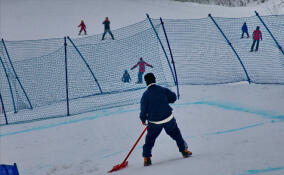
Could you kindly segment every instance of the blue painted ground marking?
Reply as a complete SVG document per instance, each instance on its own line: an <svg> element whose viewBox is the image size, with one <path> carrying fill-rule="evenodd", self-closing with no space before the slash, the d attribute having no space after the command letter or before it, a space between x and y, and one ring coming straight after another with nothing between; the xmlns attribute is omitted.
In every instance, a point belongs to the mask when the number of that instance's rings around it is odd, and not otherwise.
<svg viewBox="0 0 284 175"><path fill-rule="evenodd" d="M109 154L106 155L101 158L104 159L105 159L114 155L117 155L122 153L126 151L119 151ZM141 149L144 147L142 146L137 146L136 149Z"/></svg>
<svg viewBox="0 0 284 175"><path fill-rule="evenodd" d="M96 115L91 117L87 117L83 118L70 120L52 124L44 125L28 129L21 130L12 132L2 133L1 132L0 137L6 136L19 134L29 132L41 130L51 128L60 126L65 125L66 125L83 121L89 120L93 120L104 117L111 116L115 114L120 114L135 111L138 109L131 109L129 110L125 110L121 111L121 109L119 112L113 111L115 112L103 111L101 115L99 114Z"/></svg>
<svg viewBox="0 0 284 175"><path fill-rule="evenodd" d="M284 120L284 115L278 115L274 112L268 111L258 110L250 109L243 107L238 106L233 104L224 103L220 102L206 101L196 101L198 102L184 103L180 104L176 104L176 106L192 105L196 105L196 104L212 106L228 110L238 111L243 112L254 114L261 116L267 119L275 119Z"/></svg>
<svg viewBox="0 0 284 175"><path fill-rule="evenodd" d="M116 155L123 153L125 151L116 151L118 152L114 152L106 155L101 158L103 159Z"/></svg>
<svg viewBox="0 0 284 175"><path fill-rule="evenodd" d="M269 168L265 169L252 170L248 170L243 174L239 174L242 175L252 175L257 174L270 172L284 170L284 166L280 166L282 167Z"/></svg>
<svg viewBox="0 0 284 175"><path fill-rule="evenodd" d="M249 109L232 104L218 102L206 101L198 101L196 102L190 102L178 104L173 104L173 106L180 107L191 105L205 105L217 107L223 109L237 111L249 113L261 116L267 119L271 119L271 123L277 122L279 122L274 120L284 121L284 115L278 115L273 112ZM113 115L116 114L122 114L130 112L139 111L139 108L135 108L127 110L122 107L120 109L119 107L117 111L103 110L99 112L100 113L94 116L77 119L51 124L40 126L28 129L21 130L12 132L2 133L1 132L0 137L14 135L24 133L46 129L60 126L79 122L88 120L92 120ZM238 129L234 129L230 131L225 131L227 132L232 132L241 130L253 127L256 127L254 126L246 126L248 127L243 127ZM223 131L224 134L226 132L224 131Z"/></svg>
<svg viewBox="0 0 284 175"><path fill-rule="evenodd" d="M205 134L205 135L209 135L224 134L234 132L235 132L251 128L263 125L265 124L263 121L262 123L258 123L256 124L243 127L234 129L227 130L214 132L212 133Z"/></svg>
<svg viewBox="0 0 284 175"><path fill-rule="evenodd" d="M283 122L284 120L284 115L278 115L273 112L257 110L249 109L231 104L216 102L202 101L198 101L196 102L192 102L177 104L173 104L173 106L180 107L192 105L205 105L217 107L223 109L244 112L261 116L267 119L271 119L271 123L279 122ZM100 111L100 114L96 114L95 116L82 118L51 124L36 127L28 129L11 132L3 133L0 134L0 137L19 134L46 129L70 124L88 120L93 120L104 117L111 116L115 114L121 114L130 112L139 111L139 108L135 108L127 110L122 107L121 108L117 108L119 109L115 111L104 110ZM245 173L238 175L250 175L270 172L284 170L284 166L280 167L272 168L253 170L249 170L245 171ZM258 123L256 124L247 126L239 128L222 131L218 131L212 133L204 134L207 135L226 134L227 133L235 132L263 125L266 123ZM126 151L119 151L112 153L102 156L102 160L112 156L124 153ZM136 148L138 149L142 149L142 146L138 147ZM191 136L192 139L196 136Z"/></svg>

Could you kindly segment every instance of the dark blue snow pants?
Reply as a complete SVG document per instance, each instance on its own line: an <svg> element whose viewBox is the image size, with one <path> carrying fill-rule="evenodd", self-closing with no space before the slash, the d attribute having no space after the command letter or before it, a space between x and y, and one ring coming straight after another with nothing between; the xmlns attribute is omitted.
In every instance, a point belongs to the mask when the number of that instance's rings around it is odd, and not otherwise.
<svg viewBox="0 0 284 175"><path fill-rule="evenodd" d="M167 134L174 140L175 140L180 152L185 150L186 148L187 150L187 144L184 140L178 127L176 121L174 117L173 119L166 123L162 124L157 124L149 123L146 137L144 146L143 147L143 157L152 157L152 156L151 152L155 142L156 138L158 137L162 130L164 128Z"/></svg>
<svg viewBox="0 0 284 175"><path fill-rule="evenodd" d="M139 70L138 75L138 79L137 83L143 83L142 79L144 72L140 72Z"/></svg>
<svg viewBox="0 0 284 175"><path fill-rule="evenodd" d="M104 33L103 34L102 39L103 41L106 34L107 33L109 33L111 36L113 40L114 38L114 37L110 29L105 29Z"/></svg>
<svg viewBox="0 0 284 175"><path fill-rule="evenodd" d="M256 42L256 47L255 51L258 51L259 43L261 41L257 40L254 40L252 45L251 48L251 53L253 50Z"/></svg>

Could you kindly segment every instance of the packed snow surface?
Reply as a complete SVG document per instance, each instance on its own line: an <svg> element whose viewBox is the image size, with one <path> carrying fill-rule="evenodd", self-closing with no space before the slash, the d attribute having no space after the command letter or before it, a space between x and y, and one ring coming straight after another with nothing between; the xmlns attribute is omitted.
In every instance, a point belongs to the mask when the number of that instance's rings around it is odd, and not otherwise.
<svg viewBox="0 0 284 175"><path fill-rule="evenodd" d="M170 175L175 174L190 175L284 175L284 87L280 85L264 85L248 84L244 82L235 84L200 86L181 86L181 99L173 104L174 114L183 136L189 145L189 149L193 152L193 156L183 160L174 141L163 132L157 140L153 149L152 166L143 168L142 148L145 136L140 141L129 159L129 166L112 174L127 175L152 175L157 174ZM139 104L81 114L75 116L4 126L0 126L0 164L8 164L17 163L20 175L98 175L105 174L115 165L120 164L144 128L139 119ZM62 0L58 1L52 0L45 1L41 0L0 0L0 28L1 38L8 40L27 40L62 37L67 35L76 37L79 30L77 26L83 18L86 22L88 35L101 34L103 30L102 22L106 16L110 17L112 30L141 21L146 18L145 14L149 13L151 17L156 18L190 19L207 17L210 12L213 16L234 17L253 16L256 9L261 15L271 15L271 1L258 6L240 7L235 8L195 4L164 0ZM284 9L280 8L276 12L284 14Z"/></svg>

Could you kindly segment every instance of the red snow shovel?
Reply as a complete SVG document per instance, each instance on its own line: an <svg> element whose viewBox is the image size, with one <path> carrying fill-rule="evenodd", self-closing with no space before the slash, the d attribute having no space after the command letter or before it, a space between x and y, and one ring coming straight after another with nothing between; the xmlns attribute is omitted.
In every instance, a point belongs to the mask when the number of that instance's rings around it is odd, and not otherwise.
<svg viewBox="0 0 284 175"><path fill-rule="evenodd" d="M141 134L136 142L133 146L128 154L121 164L119 164L115 166L109 171L108 171L109 173L120 170L121 169L127 166L128 165L128 161L127 160L130 155L136 146L137 144L138 143L145 132L147 130L148 126L147 125Z"/></svg>

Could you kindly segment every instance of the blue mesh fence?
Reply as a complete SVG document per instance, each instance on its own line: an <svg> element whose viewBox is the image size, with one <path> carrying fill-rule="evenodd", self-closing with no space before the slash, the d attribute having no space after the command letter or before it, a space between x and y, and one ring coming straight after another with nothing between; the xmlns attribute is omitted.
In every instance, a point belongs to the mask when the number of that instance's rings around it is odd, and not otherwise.
<svg viewBox="0 0 284 175"><path fill-rule="evenodd" d="M262 17L263 20L266 24L270 30L271 31L278 42L282 47L283 50L284 44L283 30L280 30L284 28L284 19L283 15L271 15L273 16L268 16Z"/></svg>
<svg viewBox="0 0 284 175"><path fill-rule="evenodd" d="M281 52L268 32L262 24L260 20L255 16L253 17L247 18L233 19L229 20L224 18L215 18L217 22L223 30L225 34L229 39L238 53L244 64L247 70L252 82L257 83L284 83L284 68L283 66L284 56ZM256 26L260 26L260 29L262 33L263 39L260 43L258 52L249 52L253 41L252 38L252 33L256 28ZM250 35L250 38L246 38L240 39L241 35L240 33L241 29L241 25L246 21ZM284 28L279 25L275 25L271 26L267 26L273 30L280 30ZM268 17L262 17L266 21L270 20L275 21L275 19ZM276 33L280 39L280 33ZM240 28L233 27L237 25ZM280 16L279 18L283 18L284 16ZM283 33L282 36L283 39Z"/></svg>
<svg viewBox="0 0 284 175"><path fill-rule="evenodd" d="M208 18L202 18L204 19L189 20L185 19L179 20L173 20L165 19L164 21L173 53L174 60L175 60L178 77L180 84L214 84L235 82L244 81L246 80L245 74L233 52L213 22ZM161 30L160 31L160 35L164 43L166 43L165 38Z"/></svg>
<svg viewBox="0 0 284 175"><path fill-rule="evenodd" d="M150 71L156 74L159 83L165 85L170 85L173 83L165 79L163 68L162 57L159 52L159 45L154 32L148 21L145 20L141 22L121 29L113 31L116 40L111 40L108 35L104 41L101 40L102 35L98 35L82 38L67 40L68 82L69 87L70 115L96 110L136 103L138 102L145 87L145 84L137 84L138 69L130 70L139 60L141 56L147 63L151 64L154 68L146 67L146 73ZM13 123L31 120L59 117L67 115L66 99L65 65L64 38L57 39L30 41L5 41L8 53L5 51L3 43L1 43L1 57L7 70L12 87L12 93L14 97L16 109L16 114L13 105L13 101L5 73L4 69L1 69L1 83L1 90L5 104L9 119L9 123ZM130 83L122 83L122 76L125 70L129 72L131 79ZM17 75L23 86L23 90L19 85L8 58L8 54L12 61ZM31 102L33 109L31 110L28 104L28 98ZM0 120L3 125L4 120L1 116ZM24 94L24 89L27 93L27 99ZM95 74L96 82L91 73ZM155 26L159 29L159 23ZM75 43L75 48L71 42ZM101 91L98 86L99 83Z"/></svg>
<svg viewBox="0 0 284 175"><path fill-rule="evenodd" d="M145 84L137 84L138 68L131 70L129 69L138 62L141 57L154 68L146 67L146 72L152 72L156 75L158 83L167 86L174 86L173 77L164 53L155 33L147 19L138 23L113 31L115 41L108 34L102 42L102 34L80 38L70 38L67 42L67 56L69 104L71 115L97 110L137 103L145 89ZM3 63L0 67L0 89L9 123L14 123L40 119L67 116L65 65L64 38L54 38L41 40L19 41L5 41L7 52L2 41L0 45L0 56ZM210 18L201 19L163 19L174 58L180 84L215 84L247 81L246 75L236 55ZM217 23L232 44L244 64L252 83L261 83L284 84L284 56L257 17L253 16L245 18L214 18ZM282 47L284 44L283 35L284 15L262 17L264 21ZM241 27L244 21L248 24L250 36L257 25L261 27L263 38L258 52L249 52L252 41L251 37L241 39ZM151 19L169 58L170 55L165 36L159 19ZM125 69L129 72L131 79L130 83L122 83L122 76ZM14 72L8 58L9 54L18 78ZM0 113L0 124L5 124L5 119ZM30 109L29 100L34 108ZM22 82L22 88L18 82Z"/></svg>
<svg viewBox="0 0 284 175"><path fill-rule="evenodd" d="M203 18L205 19L187 20L186 19L174 20L168 19L164 20L165 25L173 52L174 57L178 73L180 84L214 84L236 82L247 80L245 73L236 55L228 44L225 39L210 18ZM250 78L253 83L272 84L284 84L284 57L283 55L259 19L256 16L243 18L214 18L217 23L232 44L244 64ZM284 35L282 31L284 23L284 15L266 16L262 18L275 37L283 48L283 41ZM252 33L255 29L259 25L263 36L263 41L260 41L259 52L250 52L250 48L252 44ZM241 39L241 27L245 21L248 25L250 37ZM160 36L163 36L161 32Z"/></svg>

